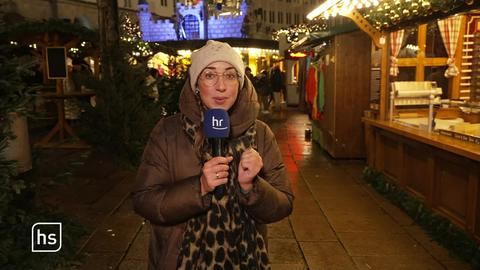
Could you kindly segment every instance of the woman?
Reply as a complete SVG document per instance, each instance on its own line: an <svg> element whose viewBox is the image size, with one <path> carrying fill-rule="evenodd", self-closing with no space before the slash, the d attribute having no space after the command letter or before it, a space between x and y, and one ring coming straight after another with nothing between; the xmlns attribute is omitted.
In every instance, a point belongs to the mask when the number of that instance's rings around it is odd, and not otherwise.
<svg viewBox="0 0 480 270"><path fill-rule="evenodd" d="M151 222L152 228L149 255L149 269L269 269L266 249L266 223L277 222L291 213L293 197L279 150L272 132L265 123L256 120L259 108L255 92L250 81L245 79L243 59L228 44L209 40L206 45L192 54L192 64L189 70L190 78L185 84L180 97L180 113L160 120L152 132L144 153L137 177L137 184L133 196L134 210ZM211 158L211 148L202 131L202 118L205 111L214 107L228 111L231 124L226 156ZM213 192L220 184L225 186L225 196L217 197Z"/></svg>

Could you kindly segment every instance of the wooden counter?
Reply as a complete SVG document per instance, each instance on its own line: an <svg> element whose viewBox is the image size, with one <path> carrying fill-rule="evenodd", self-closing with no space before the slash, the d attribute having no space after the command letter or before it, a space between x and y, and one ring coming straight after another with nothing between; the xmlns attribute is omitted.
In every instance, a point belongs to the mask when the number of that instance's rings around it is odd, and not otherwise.
<svg viewBox="0 0 480 270"><path fill-rule="evenodd" d="M426 144L433 146L476 161L480 161L480 145L478 145L435 133L430 133L426 131L418 129L419 128L409 127L398 123L387 121L382 121L363 118L363 123L386 130Z"/></svg>
<svg viewBox="0 0 480 270"><path fill-rule="evenodd" d="M428 132L389 121L381 121L364 118L367 159L369 166L391 177L397 184L417 198L421 200L429 207L447 218L460 227L464 229L478 240L480 240L480 202L479 198L480 164L480 145L458 140L450 137Z"/></svg>

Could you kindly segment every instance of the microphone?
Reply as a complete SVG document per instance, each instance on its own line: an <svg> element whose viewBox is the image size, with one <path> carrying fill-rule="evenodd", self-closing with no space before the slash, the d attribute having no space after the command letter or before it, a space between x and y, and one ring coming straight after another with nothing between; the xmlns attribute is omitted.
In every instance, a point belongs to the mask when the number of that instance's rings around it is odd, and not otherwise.
<svg viewBox="0 0 480 270"><path fill-rule="evenodd" d="M204 114L203 131L206 136L210 141L212 145L212 157L222 156L223 144L224 139L228 138L230 129L229 115L225 110L221 109L210 109ZM216 187L214 192L216 197L219 199L223 197L224 193L224 187L225 186L221 185Z"/></svg>

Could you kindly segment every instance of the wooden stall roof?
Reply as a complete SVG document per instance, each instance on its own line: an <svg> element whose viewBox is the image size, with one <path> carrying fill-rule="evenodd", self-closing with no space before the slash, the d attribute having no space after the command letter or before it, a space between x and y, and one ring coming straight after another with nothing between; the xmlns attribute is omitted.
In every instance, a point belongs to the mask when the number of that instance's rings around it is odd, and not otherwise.
<svg viewBox="0 0 480 270"><path fill-rule="evenodd" d="M447 10L439 10L431 13L431 14L424 16L420 14L418 15L413 15L404 20L401 20L394 24L388 27L382 28L383 31L388 32L393 32L407 27L416 26L440 19L444 19L450 16L457 14L463 13L480 8L480 1L476 0L469 4L468 5L467 1L458 1L460 4L453 6Z"/></svg>
<svg viewBox="0 0 480 270"><path fill-rule="evenodd" d="M337 25L333 27L329 27L327 30L323 31L314 32L310 33L306 40L299 44L293 44L290 51L294 52L298 52L307 50L320 44L325 40L336 35L355 31L359 29L357 25L353 21L349 21L349 22Z"/></svg>

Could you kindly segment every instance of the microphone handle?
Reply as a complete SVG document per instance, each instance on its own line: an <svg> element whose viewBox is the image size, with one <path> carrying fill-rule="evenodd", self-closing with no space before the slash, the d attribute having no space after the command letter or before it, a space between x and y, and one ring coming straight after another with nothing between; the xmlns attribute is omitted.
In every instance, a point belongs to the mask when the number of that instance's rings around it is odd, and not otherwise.
<svg viewBox="0 0 480 270"><path fill-rule="evenodd" d="M222 156L222 138L212 138L212 156L215 157Z"/></svg>
<svg viewBox="0 0 480 270"><path fill-rule="evenodd" d="M212 138L212 153L213 157L222 156L222 138ZM216 187L214 191L214 194L217 199L221 199L224 195L225 191L224 185L220 185Z"/></svg>

